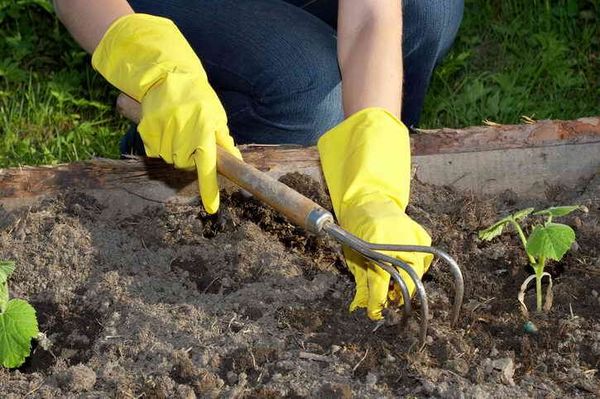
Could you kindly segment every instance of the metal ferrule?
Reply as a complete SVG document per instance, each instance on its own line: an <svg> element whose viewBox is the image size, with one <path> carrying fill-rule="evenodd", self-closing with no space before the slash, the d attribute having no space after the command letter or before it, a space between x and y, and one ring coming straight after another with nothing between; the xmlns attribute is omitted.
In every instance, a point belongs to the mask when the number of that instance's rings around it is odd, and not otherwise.
<svg viewBox="0 0 600 399"><path fill-rule="evenodd" d="M320 235L323 234L323 227L327 222L333 223L334 219L332 214L326 210L322 208L314 208L308 215L305 222L306 228L309 232Z"/></svg>

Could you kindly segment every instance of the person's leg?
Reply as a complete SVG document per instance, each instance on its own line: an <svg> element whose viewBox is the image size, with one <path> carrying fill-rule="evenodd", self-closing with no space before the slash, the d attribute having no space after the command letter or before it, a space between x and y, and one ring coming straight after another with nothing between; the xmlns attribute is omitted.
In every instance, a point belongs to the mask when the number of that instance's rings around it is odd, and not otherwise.
<svg viewBox="0 0 600 399"><path fill-rule="evenodd" d="M337 28L338 0L283 0L298 7L317 17L322 20L330 26L335 29Z"/></svg>
<svg viewBox="0 0 600 399"><path fill-rule="evenodd" d="M279 143L314 144L320 135L342 120L340 72L337 64L335 31L321 20L301 9L280 0L130 0L135 11L168 17L174 21L197 53L205 68L210 81L226 108L232 134L238 143Z"/></svg>
<svg viewBox="0 0 600 399"><path fill-rule="evenodd" d="M130 0L136 11L166 16L175 20L200 55L209 75L228 112L233 133L239 143L289 143L312 144L324 132L343 119L334 27L337 10L337 0L284 0L293 5L284 5L282 0L232 0L213 2L202 0L186 1ZM435 65L441 60L452 44L462 18L463 0L404 0L404 96L402 118L407 126L417 126L426 93Z"/></svg>
<svg viewBox="0 0 600 399"><path fill-rule="evenodd" d="M450 48L456 35L462 19L464 4L464 0L403 0L403 12L404 16L403 35L404 71L404 87L402 119L405 124L410 127L418 125L425 97L432 75L434 68L443 58Z"/></svg>
<svg viewBox="0 0 600 399"><path fill-rule="evenodd" d="M452 45L462 19L464 4L464 0L403 0L403 42L404 64L404 89L402 119L407 126L413 127L418 125L425 97L432 75L434 68L444 57ZM337 16L338 0L284 0L316 16L335 28Z"/></svg>

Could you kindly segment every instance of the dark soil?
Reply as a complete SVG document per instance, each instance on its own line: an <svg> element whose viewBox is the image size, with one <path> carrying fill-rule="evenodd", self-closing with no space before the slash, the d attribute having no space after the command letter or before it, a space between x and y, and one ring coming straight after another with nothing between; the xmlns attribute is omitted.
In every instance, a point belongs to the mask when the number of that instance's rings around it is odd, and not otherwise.
<svg viewBox="0 0 600 399"><path fill-rule="evenodd" d="M15 259L18 268L11 282L11 295L31 300L37 310L41 328L53 344L48 351L37 345L31 357L19 370L0 370L0 396L4 398L43 397L191 398L196 397L268 398L291 397L339 398L368 397L521 398L599 397L600 342L600 183L596 178L578 192L552 188L544 201L524 200L509 192L495 198L481 198L444 188L414 184L409 214L429 229L436 245L454 255L463 269L466 283L465 301L458 326L448 324L453 282L441 263L433 266L425 278L432 313L427 344L422 348L417 341L419 314L399 325L378 327L361 312L347 313L355 288L336 244L307 235L274 212L240 193L223 193L221 213L209 217L196 205L153 204L137 215L115 218L109 208L118 206L118 199L104 204L85 192L70 192L15 211L0 211L0 259ZM530 314L538 334L527 334L516 297L521 283L530 273L517 238L508 233L489 243L479 241L476 233L503 215L526 206L544 206L582 203L590 209L562 219L577 231L577 246L560 262L547 266L554 279L554 306L548 314ZM318 185L301 175L288 175L284 181L330 209L328 197ZM533 310L533 289L526 298Z"/></svg>

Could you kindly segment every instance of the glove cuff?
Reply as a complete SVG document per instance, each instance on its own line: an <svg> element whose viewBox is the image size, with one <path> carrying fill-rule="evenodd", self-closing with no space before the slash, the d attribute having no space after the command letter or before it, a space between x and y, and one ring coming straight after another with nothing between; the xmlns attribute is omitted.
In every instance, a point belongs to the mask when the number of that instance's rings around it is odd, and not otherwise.
<svg viewBox="0 0 600 399"><path fill-rule="evenodd" d="M206 75L200 61L193 50L175 24L170 19L144 14L129 14L119 18L112 23L96 48L92 56L92 66L112 84L131 97L141 102L147 91L162 81L170 73L197 73L206 81Z"/></svg>
<svg viewBox="0 0 600 399"><path fill-rule="evenodd" d="M323 173L328 186L334 209L339 219L345 208L351 207L369 197L373 196L392 200L404 211L409 200L411 162L409 137L407 127L392 114L382 108L368 108L354 114L322 136L317 145L319 151Z"/></svg>

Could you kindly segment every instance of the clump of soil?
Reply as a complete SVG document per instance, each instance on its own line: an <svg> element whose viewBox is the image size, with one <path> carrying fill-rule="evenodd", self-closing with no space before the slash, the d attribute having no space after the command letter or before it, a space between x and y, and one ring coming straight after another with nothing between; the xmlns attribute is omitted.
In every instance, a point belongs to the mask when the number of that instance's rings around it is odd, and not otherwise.
<svg viewBox="0 0 600 399"><path fill-rule="evenodd" d="M417 341L419 314L398 325L377 328L362 312L347 313L355 288L337 245L328 240L310 236L258 202L239 193L223 193L221 213L209 217L196 205L152 204L135 216L117 217L108 208L118 206L118 200L103 204L86 192L70 192L12 212L0 211L0 259L14 259L18 267L11 284L11 295L29 299L37 309L41 329L53 344L48 351L39 346L20 370L0 370L0 393L7 398L87 395L91 397L148 398L234 397L257 398L300 397L595 397L600 394L597 371L600 366L600 226L600 190L596 181L580 191L553 190L548 194L552 201L526 201L509 192L496 198L484 198L415 182L408 213L428 229L436 245L453 255L462 266L466 284L465 302L458 326L449 326L452 280L441 263L433 266L425 278L432 315L427 343L423 348ZM517 238L507 234L490 243L480 242L476 233L502 216L521 207L571 203L586 205L589 210L563 219L576 230L579 245L560 263L549 263L548 270L554 278L554 308L546 315L531 315L538 334L526 334L516 298L521 281L530 273ZM332 208L323 189L303 175L287 175L282 180L328 208ZM533 292L527 294L532 306Z"/></svg>

